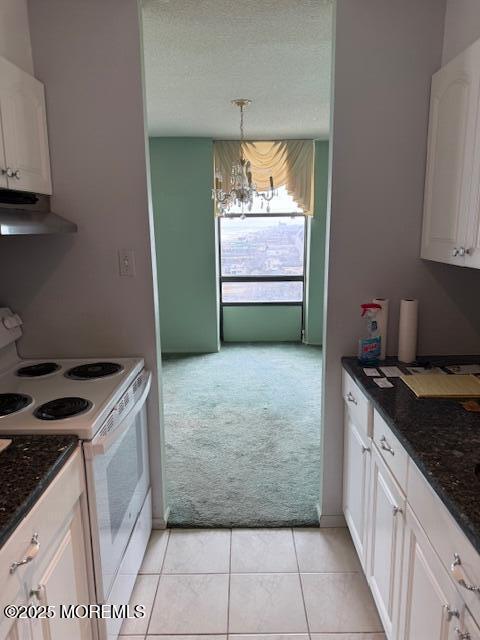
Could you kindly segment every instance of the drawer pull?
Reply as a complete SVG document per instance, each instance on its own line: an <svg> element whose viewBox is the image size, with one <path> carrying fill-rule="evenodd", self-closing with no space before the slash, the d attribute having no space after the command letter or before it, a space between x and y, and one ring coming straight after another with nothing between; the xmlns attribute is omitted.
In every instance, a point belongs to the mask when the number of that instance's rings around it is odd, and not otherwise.
<svg viewBox="0 0 480 640"><path fill-rule="evenodd" d="M459 618L460 614L458 610L456 609L451 609L449 605L445 603L444 607L445 613L446 611L447 621L449 622L451 621L453 617Z"/></svg>
<svg viewBox="0 0 480 640"><path fill-rule="evenodd" d="M469 632L462 632L458 627L455 629L455 633L459 640L471 640L471 636Z"/></svg>
<svg viewBox="0 0 480 640"><path fill-rule="evenodd" d="M451 566L451 570L452 576L457 583L464 588L469 591L476 592L480 592L480 586L472 585L466 583L461 567L462 563L459 554L455 553L454 556L454 560Z"/></svg>
<svg viewBox="0 0 480 640"><path fill-rule="evenodd" d="M10 574L14 573L18 567L29 563L35 558L38 553L40 548L39 537L38 533L34 533L31 540L31 545L27 551L26 555L19 561L13 563L10 567Z"/></svg>
<svg viewBox="0 0 480 640"><path fill-rule="evenodd" d="M346 397L347 401L352 403L355 405L359 404L351 392L348 392L347 396Z"/></svg>
<svg viewBox="0 0 480 640"><path fill-rule="evenodd" d="M390 453L392 454L390 455L395 455L394 451L388 443L385 437L386 436L382 436L380 440L380 445L381 449Z"/></svg>
<svg viewBox="0 0 480 640"><path fill-rule="evenodd" d="M393 515L396 516L397 514L401 514L403 513L403 509L401 507L395 506L393 508Z"/></svg>
<svg viewBox="0 0 480 640"><path fill-rule="evenodd" d="M370 453L371 450L370 447L369 447L362 445L362 454L369 453Z"/></svg>

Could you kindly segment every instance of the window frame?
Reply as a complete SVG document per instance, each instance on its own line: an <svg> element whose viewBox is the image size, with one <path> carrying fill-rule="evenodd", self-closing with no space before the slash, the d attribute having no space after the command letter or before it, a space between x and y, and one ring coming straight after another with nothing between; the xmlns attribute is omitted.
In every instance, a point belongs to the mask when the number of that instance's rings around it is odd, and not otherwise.
<svg viewBox="0 0 480 640"><path fill-rule="evenodd" d="M303 213L297 212L287 213L249 213L244 215L249 218L303 218L304 232L304 240L303 275L244 276L222 276L222 240L221 223L222 217L218 217L218 224L217 228L218 236L218 266L220 313L221 336L223 339L223 307L240 307L279 306L283 307L288 306L300 306L302 311L301 318L301 329L303 335L304 325L304 306L306 294L307 239L308 228L307 223L307 216ZM222 284L225 282L291 282L294 281L303 282L301 301L275 301L229 302L223 301L223 289ZM224 216L230 218L241 218L242 214L237 213Z"/></svg>

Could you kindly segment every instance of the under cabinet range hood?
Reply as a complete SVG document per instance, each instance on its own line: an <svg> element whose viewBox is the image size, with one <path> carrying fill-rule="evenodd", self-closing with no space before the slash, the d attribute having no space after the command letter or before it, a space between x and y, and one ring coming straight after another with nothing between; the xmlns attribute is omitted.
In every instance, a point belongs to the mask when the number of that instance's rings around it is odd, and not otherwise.
<svg viewBox="0 0 480 640"><path fill-rule="evenodd" d="M38 235L72 233L77 232L77 225L52 212L50 208L50 200L49 196L31 193L0 189L0 236L27 235Z"/></svg>

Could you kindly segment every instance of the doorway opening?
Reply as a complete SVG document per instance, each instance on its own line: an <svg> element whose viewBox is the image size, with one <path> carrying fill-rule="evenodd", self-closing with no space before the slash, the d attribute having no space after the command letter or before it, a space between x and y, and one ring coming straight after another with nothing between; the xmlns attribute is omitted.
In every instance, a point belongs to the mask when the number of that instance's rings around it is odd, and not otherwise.
<svg viewBox="0 0 480 640"><path fill-rule="evenodd" d="M321 469L321 410L324 268L328 172L330 73L333 4L283 0L258 4L149 0L143 8L146 83L152 189L156 242L165 426L167 492L172 526L196 527L305 526L318 524ZM259 195L248 206L232 205L221 216L210 196L217 183L230 187L231 163L244 143L252 155L251 170L260 195L268 186L260 174L267 150L277 162L272 173L276 194L265 208ZM237 114L229 102L241 95L252 99L247 120L248 137L239 139Z"/></svg>

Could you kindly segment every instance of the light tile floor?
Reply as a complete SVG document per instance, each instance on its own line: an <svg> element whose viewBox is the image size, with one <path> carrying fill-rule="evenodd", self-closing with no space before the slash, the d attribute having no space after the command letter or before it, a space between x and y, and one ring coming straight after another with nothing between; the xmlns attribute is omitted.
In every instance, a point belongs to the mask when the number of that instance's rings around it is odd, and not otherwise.
<svg viewBox="0 0 480 640"><path fill-rule="evenodd" d="M146 609L146 618L126 621L122 627L120 640L228 640L281 640L385 640L380 621L347 529L271 529L193 530L177 529L153 532L131 600L131 604L143 604Z"/></svg>

